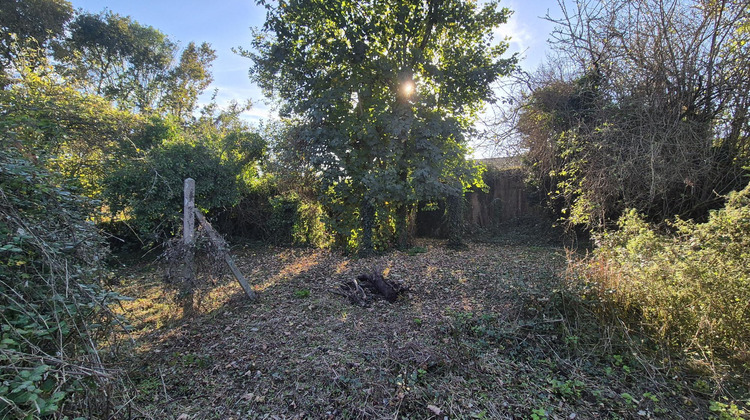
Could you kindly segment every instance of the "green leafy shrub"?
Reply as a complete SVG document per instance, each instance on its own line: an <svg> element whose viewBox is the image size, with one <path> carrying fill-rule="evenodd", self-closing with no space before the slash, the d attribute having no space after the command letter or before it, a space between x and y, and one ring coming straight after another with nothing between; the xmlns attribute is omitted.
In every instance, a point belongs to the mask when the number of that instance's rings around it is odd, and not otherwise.
<svg viewBox="0 0 750 420"><path fill-rule="evenodd" d="M598 239L598 248L591 259L578 267L587 296L614 310L632 326L641 328L668 345L710 362L721 360L733 362L737 365L750 363L750 249L750 184L744 190L728 194L725 208L711 212L707 223L678 220L672 223L673 234L663 234L656 231L634 211L627 212L619 221L619 230L603 234Z"/></svg>
<svg viewBox="0 0 750 420"><path fill-rule="evenodd" d="M264 153L264 144L261 138L250 133L232 131L222 137L197 140L167 122L152 121L150 130L145 130L146 143L155 145L142 153L141 157L129 159L111 172L105 181L104 199L112 215L120 215L140 236L143 243L159 242L177 233L181 224L183 201L183 183L186 178L193 178L196 182L195 202L197 207L205 211L230 207L238 204L248 184L257 174L255 163Z"/></svg>
<svg viewBox="0 0 750 420"><path fill-rule="evenodd" d="M88 218L92 205L90 201L70 192L48 172L31 163L6 142L2 142L4 150L0 154L0 326L0 418L32 418L61 413L77 414L81 395L102 395L101 387L116 383L112 374L105 367L95 344L104 339L117 320L107 306L121 297L98 286L103 273L101 265L107 250L100 235ZM97 398L90 398L87 403L91 413L106 414L98 412Z"/></svg>
<svg viewBox="0 0 750 420"><path fill-rule="evenodd" d="M728 403L724 403L716 401L712 401L709 408L711 412L717 415L710 418L717 418L720 420L738 420L743 418L748 413L744 410L740 408L735 404L730 402Z"/></svg>
<svg viewBox="0 0 750 420"><path fill-rule="evenodd" d="M323 248L331 245L331 238L326 229L325 218L322 206L316 202L302 201L297 209L298 213L298 219L294 229L294 242L297 244L303 244L318 248Z"/></svg>
<svg viewBox="0 0 750 420"><path fill-rule="evenodd" d="M79 92L63 80L54 76L51 67L45 66L36 69L26 68L27 63L45 59L38 56L39 51L23 51L16 76L8 80L9 85L0 91L0 130L9 142L29 159L66 178L68 185L78 187L83 194L93 198L100 193L102 180L112 168L110 163L122 158L122 154L129 152L131 136L141 132L142 120L139 116L114 108L112 104L100 97Z"/></svg>
<svg viewBox="0 0 750 420"><path fill-rule="evenodd" d="M287 193L270 197L271 213L269 221L270 240L278 244L308 245L314 247L326 247L330 241L323 218L323 211L320 204L302 200L296 193Z"/></svg>
<svg viewBox="0 0 750 420"><path fill-rule="evenodd" d="M269 228L272 233L270 238L273 243L280 244L289 244L293 243L294 226L298 223L298 212L300 205L299 198L295 195L278 195L268 199L271 206L271 213L269 223Z"/></svg>
<svg viewBox="0 0 750 420"><path fill-rule="evenodd" d="M236 204L239 197L236 175L232 169L222 163L220 157L204 146L181 143L163 145L148 152L143 160L134 160L122 168L113 172L106 182L105 196L113 213L123 212L131 225L147 239L158 240L176 233L180 225L183 203L183 183L186 178L196 179L196 191L195 198L196 206L204 209Z"/></svg>

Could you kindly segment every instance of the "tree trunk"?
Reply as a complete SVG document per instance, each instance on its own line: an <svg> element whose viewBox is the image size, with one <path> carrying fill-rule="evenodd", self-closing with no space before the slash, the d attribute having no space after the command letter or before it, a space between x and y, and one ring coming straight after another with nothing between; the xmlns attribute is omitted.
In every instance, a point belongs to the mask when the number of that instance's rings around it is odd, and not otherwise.
<svg viewBox="0 0 750 420"><path fill-rule="evenodd" d="M372 243L373 228L375 224L376 210L370 201L366 198L364 198L361 204L360 212L361 218L360 216L363 231L359 249L359 254L366 257L372 254L373 250L373 241Z"/></svg>
<svg viewBox="0 0 750 420"><path fill-rule="evenodd" d="M448 246L455 248L462 248L466 246L463 240L464 214L464 200L462 194L458 193L458 194L449 195L447 198L446 208L448 229Z"/></svg>
<svg viewBox="0 0 750 420"><path fill-rule="evenodd" d="M412 244L414 233L414 218L415 216L414 205L402 205L398 207L396 218L396 242L397 248L403 250L409 248Z"/></svg>

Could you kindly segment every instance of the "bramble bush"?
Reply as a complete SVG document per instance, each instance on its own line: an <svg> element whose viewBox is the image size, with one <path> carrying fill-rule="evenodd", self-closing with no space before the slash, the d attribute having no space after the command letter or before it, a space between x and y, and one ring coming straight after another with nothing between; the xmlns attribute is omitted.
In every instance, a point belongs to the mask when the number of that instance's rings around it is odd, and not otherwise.
<svg viewBox="0 0 750 420"><path fill-rule="evenodd" d="M106 339L113 326L123 321L109 311L108 306L122 297L99 286L104 273L102 263L107 251L106 245L87 215L92 206L91 201L73 193L52 174L34 164L23 156L6 141L0 151L0 326L0 418L37 418L51 415L79 413L85 398L88 412L105 418L110 414L98 411L114 401L99 404L103 395L113 398L122 393L113 389L120 384L114 371L107 369L96 345Z"/></svg>
<svg viewBox="0 0 750 420"><path fill-rule="evenodd" d="M704 223L682 220L671 222L672 234L659 233L632 209L618 221L619 229L598 236L598 247L592 257L574 266L572 279L579 281L580 292L613 311L629 326L643 330L670 347L679 349L695 359L710 363L727 362L747 369L750 365L750 184L741 191L730 193L724 208L711 212L708 221Z"/></svg>

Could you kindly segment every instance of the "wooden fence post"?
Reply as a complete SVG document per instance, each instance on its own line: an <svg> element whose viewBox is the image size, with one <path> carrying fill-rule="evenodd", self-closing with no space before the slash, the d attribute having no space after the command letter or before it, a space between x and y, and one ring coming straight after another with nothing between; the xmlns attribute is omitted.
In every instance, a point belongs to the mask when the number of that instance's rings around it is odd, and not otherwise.
<svg viewBox="0 0 750 420"><path fill-rule="evenodd" d="M183 302L183 316L192 314L194 309L193 306L193 291L195 283L195 270L194 263L195 241L195 180L191 178L187 178L184 182L184 203L183 226L183 243L184 255L181 291Z"/></svg>
<svg viewBox="0 0 750 420"><path fill-rule="evenodd" d="M195 220L197 219L208 235L210 240L221 255L233 274L240 284L248 297L252 300L256 299L256 295L244 277L234 263L228 251L226 244L221 237L213 228L199 211L195 209L195 181L191 178L187 178L184 182L183 246L184 254L181 293L183 301L183 316L192 314L194 310L193 306L195 281L194 255L195 251Z"/></svg>

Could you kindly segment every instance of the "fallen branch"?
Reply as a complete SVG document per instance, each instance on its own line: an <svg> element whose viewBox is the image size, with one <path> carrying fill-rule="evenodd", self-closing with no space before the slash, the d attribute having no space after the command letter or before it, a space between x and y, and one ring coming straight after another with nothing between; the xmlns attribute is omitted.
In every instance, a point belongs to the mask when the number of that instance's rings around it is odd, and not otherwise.
<svg viewBox="0 0 750 420"><path fill-rule="evenodd" d="M336 290L331 292L332 293L348 298L352 304L363 306L367 306L371 303L372 299L359 284L356 280L344 282L340 285L341 291Z"/></svg>
<svg viewBox="0 0 750 420"><path fill-rule="evenodd" d="M95 377L107 379L112 379L116 376L107 371L116 371L112 369L86 367L80 364L72 363L59 358L47 355L34 355L10 349L0 349L0 355L3 355L5 360L21 360L39 362L46 364L58 366L64 369L66 375L89 377Z"/></svg>
<svg viewBox="0 0 750 420"><path fill-rule="evenodd" d="M227 247L225 242L209 223L198 209L195 209L195 214L201 225L207 233L211 241L221 254L224 260L243 289L250 300L256 300L256 295L247 281L236 266L228 252Z"/></svg>
<svg viewBox="0 0 750 420"><path fill-rule="evenodd" d="M372 289L384 297L385 300L392 303L397 300L400 289L397 289L396 286L386 279L378 272L374 272L370 275L364 274L358 276L356 279L364 283L369 284Z"/></svg>

